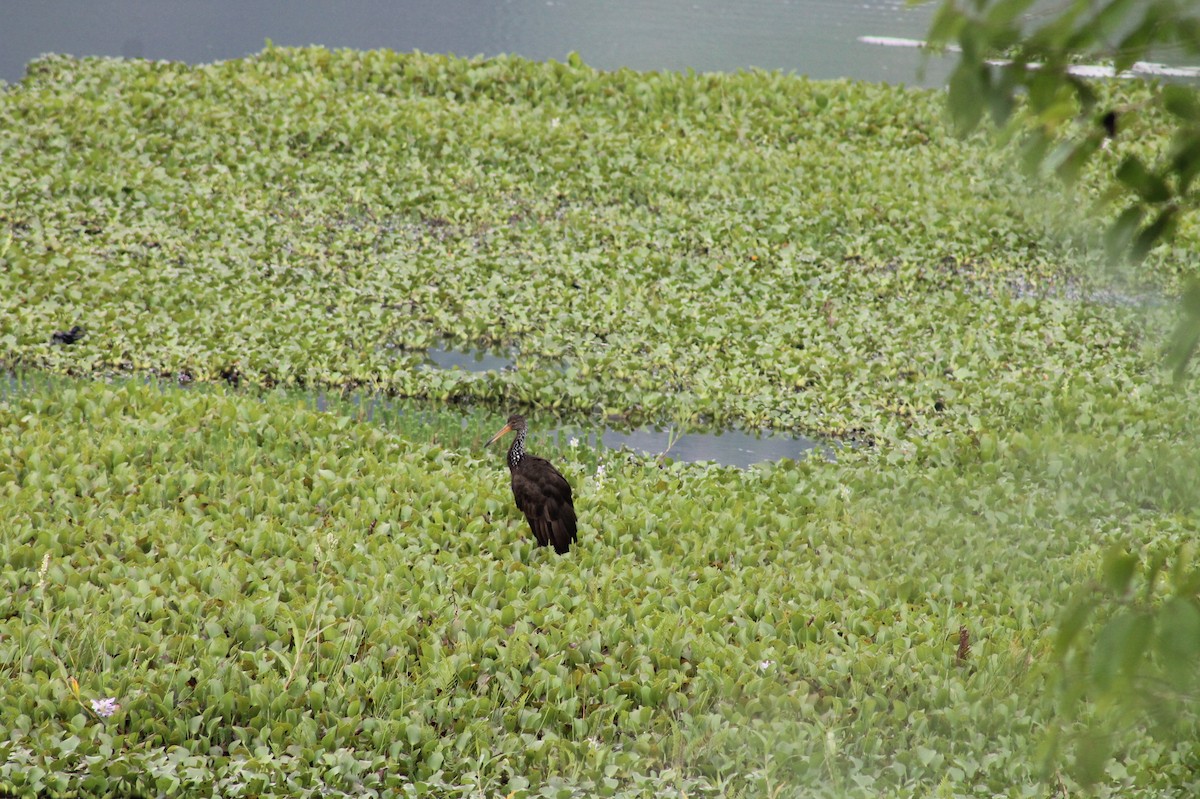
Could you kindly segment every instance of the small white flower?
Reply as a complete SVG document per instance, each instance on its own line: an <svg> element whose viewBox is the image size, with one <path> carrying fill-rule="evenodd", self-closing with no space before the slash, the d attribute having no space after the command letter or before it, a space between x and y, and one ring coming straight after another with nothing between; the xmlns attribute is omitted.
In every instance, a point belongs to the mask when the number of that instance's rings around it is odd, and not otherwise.
<svg viewBox="0 0 1200 799"><path fill-rule="evenodd" d="M569 440L569 446L573 448L577 447L579 443L579 439L575 437L571 437Z"/></svg>
<svg viewBox="0 0 1200 799"><path fill-rule="evenodd" d="M98 716L105 717L111 717L120 707L115 698L111 697L90 700L92 709Z"/></svg>
<svg viewBox="0 0 1200 799"><path fill-rule="evenodd" d="M550 125L552 129L559 127L560 123L560 119L556 117L551 119Z"/></svg>
<svg viewBox="0 0 1200 799"><path fill-rule="evenodd" d="M40 567L38 573L38 577L37 588L44 588L46 584L46 577L50 564L50 552L45 553Z"/></svg>
<svg viewBox="0 0 1200 799"><path fill-rule="evenodd" d="M759 669L764 672L774 665L774 661L770 660L762 660L759 664Z"/></svg>

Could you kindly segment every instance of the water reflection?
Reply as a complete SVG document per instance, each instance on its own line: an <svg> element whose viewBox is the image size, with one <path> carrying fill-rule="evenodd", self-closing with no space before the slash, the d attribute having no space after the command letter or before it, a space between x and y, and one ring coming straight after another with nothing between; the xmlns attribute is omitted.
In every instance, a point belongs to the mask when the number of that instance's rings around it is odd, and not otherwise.
<svg viewBox="0 0 1200 799"><path fill-rule="evenodd" d="M427 366L443 369L458 369L473 372L499 371L515 367L514 356L510 351L503 349L474 349L466 350L455 348L447 344L445 345L428 349L426 355Z"/></svg>
<svg viewBox="0 0 1200 799"><path fill-rule="evenodd" d="M758 434L737 430L680 433L659 428L620 429L602 425L549 425L534 423L532 427L534 438L548 440L561 449L568 447L572 441L581 442L590 447L614 451L627 449L649 456L665 455L670 460L686 462L713 462L721 465L747 468L758 463L785 459L798 460L813 456L834 460L835 450L829 443L791 434L764 432ZM347 396L318 391L307 394L314 409L323 412L347 412L363 421L387 426L403 419L410 424L415 420L431 429L440 428L437 434L446 442L468 443L481 430L490 430L503 414L493 408L467 404L452 407L458 418L457 424L447 419L447 407L424 401L392 398L360 391Z"/></svg>
<svg viewBox="0 0 1200 799"><path fill-rule="evenodd" d="M643 428L627 431L604 428L600 432L589 435L587 439L590 445L617 450L625 448L648 455L664 454L668 459L686 462L714 462L722 465L746 468L757 463L784 459L799 460L815 455L829 459L833 459L833 450L817 441L808 438L778 433L753 434L737 430L731 430L713 433L675 433L655 428Z"/></svg>

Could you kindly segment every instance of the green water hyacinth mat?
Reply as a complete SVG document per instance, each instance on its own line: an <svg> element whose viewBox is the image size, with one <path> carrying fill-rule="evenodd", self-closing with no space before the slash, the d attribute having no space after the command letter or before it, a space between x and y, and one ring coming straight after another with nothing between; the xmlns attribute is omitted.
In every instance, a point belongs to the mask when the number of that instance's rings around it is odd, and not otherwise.
<svg viewBox="0 0 1200 799"><path fill-rule="evenodd" d="M1049 429L1006 436L989 448L969 442L883 468L871 453L745 470L633 458L533 440L574 485L581 540L567 557L536 547L512 501L502 454L481 448L491 429L463 430L457 414L366 424L344 408L322 413L280 390L258 397L228 390L30 378L0 400L0 790L20 795L356 796L1042 796L1037 747L1060 714L1050 698L1053 624L1076 586L1096 571L1104 548L1129 536L1148 545L1184 540L1197 528L1199 449L1174 442ZM1155 796L1196 782L1194 736L1166 742L1133 732L1100 782L1101 795Z"/></svg>
<svg viewBox="0 0 1200 799"><path fill-rule="evenodd" d="M752 72L725 75L596 71L573 58L567 63L270 47L255 57L211 65L46 57L30 64L27 77L0 92L0 365L88 375L135 371L204 381L365 387L397 395L555 409L571 418L603 413L628 419L773 428L883 442L1028 426L1069 388L1119 399L1160 383L1157 348L1172 318L1088 300L1089 203L1103 191L1100 177L1085 175L1072 197L1019 178L1012 158L980 138L952 137L939 92ZM447 342L515 352L516 369L475 373L424 368L426 348ZM1167 290L1189 266L1195 231L1185 224L1178 248L1157 250L1144 276ZM1151 122L1115 142L1113 158L1157 136Z"/></svg>

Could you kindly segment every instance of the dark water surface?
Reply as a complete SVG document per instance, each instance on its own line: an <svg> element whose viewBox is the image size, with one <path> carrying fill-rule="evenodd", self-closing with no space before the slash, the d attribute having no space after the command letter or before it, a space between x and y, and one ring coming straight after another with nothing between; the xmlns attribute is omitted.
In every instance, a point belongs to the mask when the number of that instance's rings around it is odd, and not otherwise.
<svg viewBox="0 0 1200 799"><path fill-rule="evenodd" d="M909 9L904 0L495 0L346 0L338 3L319 0L0 0L0 80L18 81L28 61L46 52L178 60L199 63L236 58L262 50L266 39L285 46L319 44L334 48L418 50L467 56L508 53L538 60L562 60L574 50L591 66L608 69L732 71L753 67L781 70L823 79L844 77L881 82L916 84L920 53L910 49L873 46L857 40L861 36L924 38L935 4ZM924 83L939 86L947 75L944 64L932 62Z"/></svg>

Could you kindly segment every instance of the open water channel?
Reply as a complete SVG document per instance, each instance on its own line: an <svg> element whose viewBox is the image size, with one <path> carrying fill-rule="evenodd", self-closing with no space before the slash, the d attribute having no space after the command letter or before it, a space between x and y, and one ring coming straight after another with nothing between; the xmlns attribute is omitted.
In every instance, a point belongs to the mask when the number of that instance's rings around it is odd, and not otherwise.
<svg viewBox="0 0 1200 799"><path fill-rule="evenodd" d="M552 440L557 446L580 445L612 451L624 450L686 462L713 462L721 465L745 468L761 462L814 457L834 458L835 446L807 438L784 433L733 430L683 433L672 427L648 427L636 428L613 426L598 421L534 428L531 446L536 447L537 440ZM426 430L434 435L446 425L446 412L457 413L459 418L451 423L458 428L458 435L446 436L447 441L483 441L503 424L507 410L465 405L448 406L423 400L388 397L364 392L341 393L336 391L289 389L292 394L316 411L348 415L367 423ZM0 372L0 405L26 395L56 390L82 379L35 372L23 373ZM139 380L165 391L204 390L202 386L178 383L165 378L124 376L108 379L117 385L125 380ZM455 353L455 360L475 363L472 353Z"/></svg>

